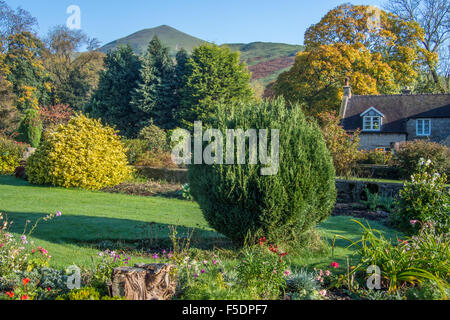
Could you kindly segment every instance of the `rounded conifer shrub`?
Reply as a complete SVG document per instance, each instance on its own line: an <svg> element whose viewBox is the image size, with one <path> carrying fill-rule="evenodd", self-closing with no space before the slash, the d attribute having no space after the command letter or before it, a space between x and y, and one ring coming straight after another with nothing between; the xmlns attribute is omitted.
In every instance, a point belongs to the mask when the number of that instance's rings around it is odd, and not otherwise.
<svg viewBox="0 0 450 320"><path fill-rule="evenodd" d="M199 203L205 218L211 227L240 245L264 236L271 240L280 241L292 241L328 217L336 201L335 174L332 158L326 146L320 129L316 122L307 120L299 105L287 107L282 99L229 106L223 105L219 106L212 128L218 129L223 135L223 164L220 164L220 151L211 153L215 156L219 155L213 164L193 164L188 166L188 177L192 196ZM231 152L234 156L234 164L230 164L231 158L227 151L227 130L240 129L250 137L245 138L245 164L242 164L242 146L236 140ZM250 148L251 133L250 129L255 129L258 141L258 161L254 162L255 150ZM272 149L277 139L274 130L278 130L279 150L279 165L276 167L276 149ZM266 144L270 161L261 162L261 148ZM271 167L275 168L270 175L262 175L261 169ZM210 141L204 137L203 149L205 153L209 150ZM261 138L264 129L268 130L266 135L267 141Z"/></svg>
<svg viewBox="0 0 450 320"><path fill-rule="evenodd" d="M43 142L33 155L28 159L27 170L29 181L36 184L48 184L65 187L77 187L92 190L98 190L108 186L113 186L122 182L130 176L131 168L128 164L124 146L115 130L110 127L102 125L99 120L91 119L79 114L70 120L67 124L58 126L55 130L46 132Z"/></svg>

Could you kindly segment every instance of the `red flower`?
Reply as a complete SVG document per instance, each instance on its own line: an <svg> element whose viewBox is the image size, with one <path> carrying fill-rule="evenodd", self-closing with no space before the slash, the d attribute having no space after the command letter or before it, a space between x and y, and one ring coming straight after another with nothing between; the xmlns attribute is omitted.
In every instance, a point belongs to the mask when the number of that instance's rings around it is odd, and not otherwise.
<svg viewBox="0 0 450 320"><path fill-rule="evenodd" d="M51 292L51 288L49 288L51 287L47 288L48 292Z"/></svg>
<svg viewBox="0 0 450 320"><path fill-rule="evenodd" d="M26 294L21 296L21 300L29 300L29 298Z"/></svg>
<svg viewBox="0 0 450 320"><path fill-rule="evenodd" d="M335 262L333 262L332 264L331 262L331 267L335 268L339 268L339 263Z"/></svg>
<svg viewBox="0 0 450 320"><path fill-rule="evenodd" d="M30 281L30 279L29 278L25 278L24 280L23 278L23 285L26 286Z"/></svg>
<svg viewBox="0 0 450 320"><path fill-rule="evenodd" d="M12 292L6 292L5 294L11 298L15 297L14 296L14 293Z"/></svg>

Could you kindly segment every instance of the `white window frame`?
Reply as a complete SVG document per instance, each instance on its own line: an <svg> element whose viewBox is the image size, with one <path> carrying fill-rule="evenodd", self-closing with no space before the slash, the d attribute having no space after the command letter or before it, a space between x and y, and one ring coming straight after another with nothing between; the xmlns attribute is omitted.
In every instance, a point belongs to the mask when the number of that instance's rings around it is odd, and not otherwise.
<svg viewBox="0 0 450 320"><path fill-rule="evenodd" d="M364 116L363 119L363 131L381 131L382 123L382 117L380 116ZM379 124L377 129L376 129L374 124L376 122L373 120L378 119ZM365 124L366 124L367 120L370 124L370 128L366 128Z"/></svg>
<svg viewBox="0 0 450 320"><path fill-rule="evenodd" d="M419 136L431 136L432 128L432 123L431 119L416 119L416 135ZM428 121L429 123L429 131L427 132L425 132L425 122ZM422 132L419 132L419 122L422 122Z"/></svg>
<svg viewBox="0 0 450 320"><path fill-rule="evenodd" d="M374 107L370 107L369 109L364 112L360 115L362 118L362 131L365 132L380 132L383 124L383 121L384 115ZM371 111L373 111L378 115L374 116L367 116L365 115ZM374 119L378 119L379 124L378 128L375 128L374 125L375 122ZM370 128L366 128L365 126L366 122L370 122Z"/></svg>

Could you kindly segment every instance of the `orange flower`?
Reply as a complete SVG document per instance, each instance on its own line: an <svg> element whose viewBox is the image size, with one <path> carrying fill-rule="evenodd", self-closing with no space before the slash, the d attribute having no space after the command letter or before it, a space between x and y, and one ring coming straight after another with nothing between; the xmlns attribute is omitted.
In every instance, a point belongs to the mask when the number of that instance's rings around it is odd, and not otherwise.
<svg viewBox="0 0 450 320"><path fill-rule="evenodd" d="M30 281L30 279L29 278L25 278L24 280L23 278L23 285L26 286Z"/></svg>
<svg viewBox="0 0 450 320"><path fill-rule="evenodd" d="M21 300L29 300L29 298L26 294L21 296Z"/></svg>
<svg viewBox="0 0 450 320"><path fill-rule="evenodd" d="M11 298L15 297L14 296L14 292L6 292L5 294Z"/></svg>

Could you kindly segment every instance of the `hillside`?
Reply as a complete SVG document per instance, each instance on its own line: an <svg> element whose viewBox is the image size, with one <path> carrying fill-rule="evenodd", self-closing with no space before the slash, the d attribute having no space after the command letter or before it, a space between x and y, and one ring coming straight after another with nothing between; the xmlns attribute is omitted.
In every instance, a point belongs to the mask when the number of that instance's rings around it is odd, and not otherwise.
<svg viewBox="0 0 450 320"><path fill-rule="evenodd" d="M252 79L260 81L265 85L277 78L279 74L291 68L295 60L296 53L303 50L303 46L299 45L293 45L280 43L260 42L254 42L247 44L224 44L224 46L228 46L232 51L241 51L241 59L246 62L252 74Z"/></svg>
<svg viewBox="0 0 450 320"><path fill-rule="evenodd" d="M245 61L253 75L252 79L260 81L265 85L277 78L280 73L288 69L293 65L295 58L296 52L303 50L303 46L279 43L261 42L254 42L248 44L238 43L224 44L221 46L227 46L233 51L241 51L241 61ZM206 42L198 38L189 35L167 25L163 25L155 28L141 30L126 37L116 40L105 45L99 50L105 53L115 48L120 44L130 44L134 51L139 54L144 53L150 41L155 35L159 37L163 44L169 48L171 54L175 55L178 50L183 48L190 52L196 47Z"/></svg>
<svg viewBox="0 0 450 320"><path fill-rule="evenodd" d="M148 44L155 35L160 39L162 43L170 49L171 54L175 55L178 50L182 48L186 49L188 51L192 51L192 49L206 42L205 41L194 37L166 25L164 25L154 28L142 30L120 39L116 40L105 45L99 50L105 53L115 48L120 44L130 44L130 45L136 53L141 54L146 51Z"/></svg>

